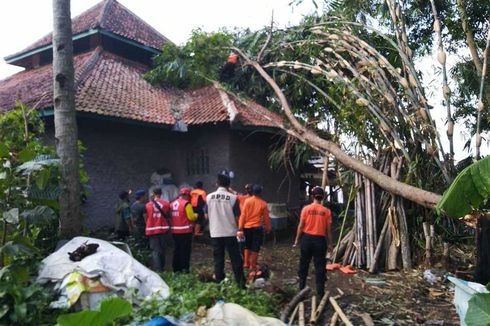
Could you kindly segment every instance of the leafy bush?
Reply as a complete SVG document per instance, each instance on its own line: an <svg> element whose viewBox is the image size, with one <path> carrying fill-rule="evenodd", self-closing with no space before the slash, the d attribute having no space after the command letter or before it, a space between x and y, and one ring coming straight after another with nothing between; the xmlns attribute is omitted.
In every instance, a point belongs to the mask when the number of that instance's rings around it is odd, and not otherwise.
<svg viewBox="0 0 490 326"><path fill-rule="evenodd" d="M86 310L70 314L60 315L57 320L58 325L63 326L77 326L81 325L102 326L113 324L116 320L130 315L132 311L132 307L129 301L117 297L113 297L104 300L101 302L99 310Z"/></svg>
<svg viewBox="0 0 490 326"><path fill-rule="evenodd" d="M209 308L213 306L217 301L221 300L238 304L262 316L278 316L279 298L262 290L254 290L240 289L231 281L225 281L218 284L201 282L196 274L193 273L185 274L163 273L162 278L166 281L170 288L170 295L168 299L164 301L158 300L147 300L134 312L133 317L135 321L142 322L150 319L156 316L161 316L168 315L179 318L187 314L196 312L202 306Z"/></svg>
<svg viewBox="0 0 490 326"><path fill-rule="evenodd" d="M468 304L468 309L466 314L465 321L468 326L486 326L490 325L490 293L476 293L470 300Z"/></svg>

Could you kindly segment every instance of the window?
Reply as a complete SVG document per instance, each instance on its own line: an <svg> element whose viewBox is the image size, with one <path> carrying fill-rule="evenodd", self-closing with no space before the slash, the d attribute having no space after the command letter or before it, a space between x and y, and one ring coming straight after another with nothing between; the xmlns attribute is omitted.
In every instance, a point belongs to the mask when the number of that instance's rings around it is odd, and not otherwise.
<svg viewBox="0 0 490 326"><path fill-rule="evenodd" d="M188 176L194 175L198 175L209 174L209 155L207 149L199 149L197 150L192 150L188 152L186 160L186 170Z"/></svg>

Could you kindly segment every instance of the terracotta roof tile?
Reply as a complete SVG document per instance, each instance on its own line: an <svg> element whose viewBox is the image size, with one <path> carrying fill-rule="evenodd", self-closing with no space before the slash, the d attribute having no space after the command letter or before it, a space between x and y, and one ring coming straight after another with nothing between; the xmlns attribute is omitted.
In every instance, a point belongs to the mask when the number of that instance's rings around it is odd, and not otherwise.
<svg viewBox="0 0 490 326"><path fill-rule="evenodd" d="M175 121L170 110L172 94L168 91L153 86L141 77L146 70L146 67L107 52L102 52L99 59L78 87L76 98L77 111L89 112L98 114L147 122L172 125Z"/></svg>
<svg viewBox="0 0 490 326"><path fill-rule="evenodd" d="M44 108L52 106L52 88L53 84L52 73L52 65L47 65L39 68L20 72L4 80L0 81L0 109L10 109L15 106L16 101L20 99L22 103L31 107ZM81 71L81 67L85 65L92 53L86 53L74 57L74 63L76 74L79 75Z"/></svg>
<svg viewBox="0 0 490 326"><path fill-rule="evenodd" d="M211 86L191 91L187 91L192 100L188 108L184 110L183 118L185 123L190 125L194 125L219 122L227 121L229 118L228 111L223 103L218 90L212 86Z"/></svg>
<svg viewBox="0 0 490 326"><path fill-rule="evenodd" d="M250 126L275 127L279 127L283 125L282 119L279 115L252 101L239 101L235 99L234 101L239 113L239 120L243 125Z"/></svg>
<svg viewBox="0 0 490 326"><path fill-rule="evenodd" d="M72 19L72 31L73 35L79 34L88 30L98 28L102 29L138 42L144 45L160 50L163 44L170 41L140 18L128 9L115 0L104 0ZM6 58L12 58L21 54L52 43L52 32L29 46L23 50Z"/></svg>
<svg viewBox="0 0 490 326"><path fill-rule="evenodd" d="M263 107L250 101L242 101L212 86L190 91L181 91L173 89L165 89L153 86L143 79L142 75L148 68L144 65L128 60L98 48L90 52L76 56L74 60L76 76L76 106L79 111L114 117L167 125L173 125L177 119L182 119L187 125L202 125L230 121L230 116L237 114L233 122L247 126L279 127L282 118ZM47 65L39 68L21 72L0 82L0 108L9 109L14 107L19 95L23 103L30 106L37 105L38 108L52 107L52 65Z"/></svg>

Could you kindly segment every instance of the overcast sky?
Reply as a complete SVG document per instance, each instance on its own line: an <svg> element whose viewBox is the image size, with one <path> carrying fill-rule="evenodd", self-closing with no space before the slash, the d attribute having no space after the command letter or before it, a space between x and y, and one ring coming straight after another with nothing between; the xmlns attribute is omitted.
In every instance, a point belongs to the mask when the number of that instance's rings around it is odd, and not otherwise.
<svg viewBox="0 0 490 326"><path fill-rule="evenodd" d="M298 23L304 15L310 13L314 10L311 0L304 0L302 5L294 7L289 6L290 0L249 0L243 1L205 0L117 0L172 41L178 44L185 42L192 30L200 27L207 31L215 31L222 27L247 27L253 29L258 29L270 24L271 14L274 10L274 20L280 27ZM0 1L0 80L22 69L6 64L3 58L8 55L15 53L33 43L38 39L52 31L52 0L16 0L14 1ZM428 89L429 98L435 107L432 113L437 122L443 143L447 146L447 138L445 134L445 109L441 105L440 76L434 75L436 59L427 57L420 61L421 69L424 73L424 82L427 86L432 81L435 87ZM456 126L454 136L457 160L468 156L466 152L461 151L463 145L467 138L465 129L461 126ZM99 0L71 0L72 18L101 1ZM488 153L488 144L484 141L482 145L482 153ZM450 56L447 62L451 62Z"/></svg>

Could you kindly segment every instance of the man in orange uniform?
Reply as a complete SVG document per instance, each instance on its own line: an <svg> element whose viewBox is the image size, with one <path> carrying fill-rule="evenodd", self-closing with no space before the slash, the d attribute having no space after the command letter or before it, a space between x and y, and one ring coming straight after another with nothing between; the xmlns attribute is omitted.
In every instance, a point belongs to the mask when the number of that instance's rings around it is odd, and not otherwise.
<svg viewBox="0 0 490 326"><path fill-rule="evenodd" d="M251 184L246 184L245 187L245 194L243 195L239 195L237 196L240 204L240 208L241 212L243 210L243 206L246 200L247 199L251 197L252 197L252 189L253 185Z"/></svg>
<svg viewBox="0 0 490 326"><path fill-rule="evenodd" d="M318 298L323 298L326 278L326 260L327 242L328 244L328 250L332 251L331 216L330 210L322 205L322 201L324 197L324 191L321 187L316 187L311 191L314 201L312 204L305 206L302 210L295 240L293 247L296 247L301 237L301 253L299 267L299 286L302 290L306 285L309 265L312 258L314 259L316 287Z"/></svg>
<svg viewBox="0 0 490 326"><path fill-rule="evenodd" d="M149 245L152 252L152 261L153 269L160 272L164 271L165 263L165 247L164 234L170 229L167 220L169 209L169 203L160 198L162 194L162 190L159 188L153 188L152 200L146 204L146 220L145 233L149 240Z"/></svg>
<svg viewBox="0 0 490 326"><path fill-rule="evenodd" d="M193 228L193 221L195 221L197 217L190 202L189 203L191 192L189 188L182 188L179 192L179 198L175 200L170 204L171 222L171 230L174 242L173 267L173 272L183 272L188 273L190 269L190 260L192 244Z"/></svg>
<svg viewBox="0 0 490 326"><path fill-rule="evenodd" d="M263 239L264 226L265 224L265 230L268 234L272 229L267 204L260 196L262 192L262 187L259 185L253 185L252 190L252 196L247 199L244 203L239 220L239 232L238 237L245 237L244 264L244 268L248 268L255 270L257 266L257 259Z"/></svg>
<svg viewBox="0 0 490 326"><path fill-rule="evenodd" d="M203 188L203 181L197 181L194 188L190 194L191 200L191 204L193 208L195 213L197 214L197 218L195 226L195 235L198 236L203 235L203 232L205 220L204 208L206 203L206 198L207 194Z"/></svg>

